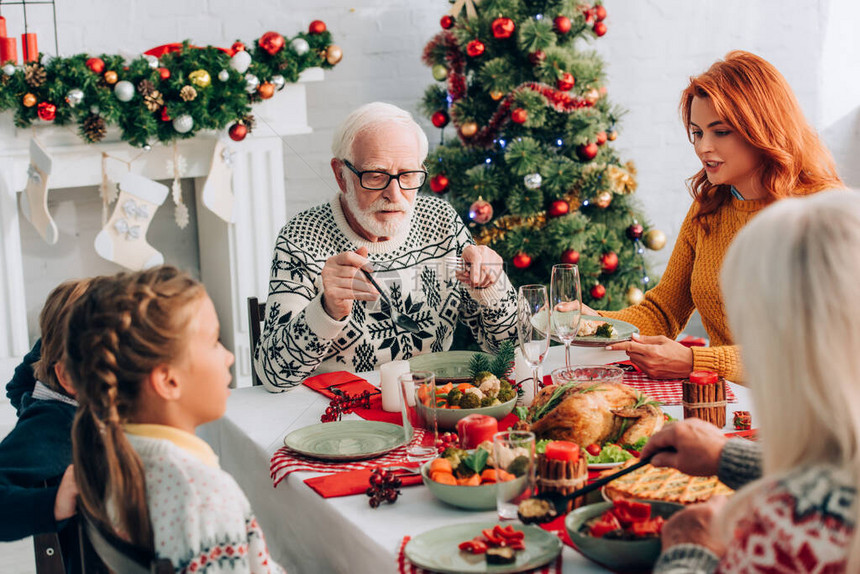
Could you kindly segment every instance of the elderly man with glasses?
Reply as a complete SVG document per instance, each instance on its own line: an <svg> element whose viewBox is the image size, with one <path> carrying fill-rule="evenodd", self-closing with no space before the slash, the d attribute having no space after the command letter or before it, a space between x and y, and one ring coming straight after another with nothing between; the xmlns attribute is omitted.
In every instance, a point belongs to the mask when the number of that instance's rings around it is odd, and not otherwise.
<svg viewBox="0 0 860 574"><path fill-rule="evenodd" d="M365 105L352 112L334 135L331 165L340 191L328 202L298 214L282 229L276 243L263 332L255 354L254 368L268 390L275 392L289 390L314 373L342 370L357 372L373 370L386 362L449 349L458 320L466 324L484 349L494 351L502 341L516 337L516 294L504 272L501 257L486 246L476 246L462 220L449 204L438 198L417 194L428 176L423 164L428 152L428 139L409 113L392 105L378 102Z"/></svg>

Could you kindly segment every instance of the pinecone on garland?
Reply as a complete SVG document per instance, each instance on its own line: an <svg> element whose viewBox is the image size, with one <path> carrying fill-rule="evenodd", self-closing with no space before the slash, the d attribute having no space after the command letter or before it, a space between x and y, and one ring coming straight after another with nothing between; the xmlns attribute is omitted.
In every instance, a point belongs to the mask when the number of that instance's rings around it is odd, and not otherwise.
<svg viewBox="0 0 860 574"><path fill-rule="evenodd" d="M141 95L145 97L149 95L155 91L155 85L149 80L144 79L139 82L138 87L138 91Z"/></svg>
<svg viewBox="0 0 860 574"><path fill-rule="evenodd" d="M248 133L251 133L254 129L256 125L256 121L253 114L249 114L245 116L239 121L246 126Z"/></svg>
<svg viewBox="0 0 860 574"><path fill-rule="evenodd" d="M145 105L150 112L154 112L159 110L163 106L164 102L161 94L158 90L154 90L148 94L144 96L143 100Z"/></svg>
<svg viewBox="0 0 860 574"><path fill-rule="evenodd" d="M89 143L96 143L102 140L106 134L106 124L103 118L96 114L89 114L82 123L80 131L83 138Z"/></svg>
<svg viewBox="0 0 860 574"><path fill-rule="evenodd" d="M47 74L45 68L38 63L27 64L24 68L25 76L25 81L30 87L35 88L41 87L45 82L47 78Z"/></svg>
<svg viewBox="0 0 860 574"><path fill-rule="evenodd" d="M180 98L184 101L188 102L194 100L197 96L197 91L193 86L187 85L180 90Z"/></svg>

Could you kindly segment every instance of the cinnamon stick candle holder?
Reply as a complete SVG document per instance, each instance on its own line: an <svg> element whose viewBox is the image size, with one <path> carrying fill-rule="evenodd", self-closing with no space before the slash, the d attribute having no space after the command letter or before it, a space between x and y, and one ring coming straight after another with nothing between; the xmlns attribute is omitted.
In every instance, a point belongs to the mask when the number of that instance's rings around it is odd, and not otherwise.
<svg viewBox="0 0 860 574"><path fill-rule="evenodd" d="M580 456L577 461L573 461L548 458L545 454L538 454L537 485L540 493L557 493L561 495L567 495L586 485L588 478L588 464L584 455ZM566 511L570 511L584 504L584 497L579 497L575 500L568 501Z"/></svg>
<svg viewBox="0 0 860 574"><path fill-rule="evenodd" d="M726 403L725 380L715 373L706 371L695 371L690 374L689 380L682 382L682 402L684 418L699 418L713 424L719 428L724 428L726 421Z"/></svg>

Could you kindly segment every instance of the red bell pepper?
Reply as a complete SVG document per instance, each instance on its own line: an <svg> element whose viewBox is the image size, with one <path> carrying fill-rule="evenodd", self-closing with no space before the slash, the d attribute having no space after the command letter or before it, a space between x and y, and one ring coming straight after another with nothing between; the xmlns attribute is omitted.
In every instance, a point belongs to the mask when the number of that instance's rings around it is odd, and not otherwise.
<svg viewBox="0 0 860 574"><path fill-rule="evenodd" d="M638 537L646 537L658 535L661 533L664 522L663 517L657 516L656 517L640 522L633 523L630 527L630 532L631 532Z"/></svg>
<svg viewBox="0 0 860 574"><path fill-rule="evenodd" d="M651 508L650 504L631 501L621 498L614 501L614 507L611 511L623 525L647 521L651 515Z"/></svg>
<svg viewBox="0 0 860 574"><path fill-rule="evenodd" d="M487 541L488 545L494 547L502 546L502 543L506 541L504 537L495 533L494 529L487 528L489 529L483 529L481 533Z"/></svg>
<svg viewBox="0 0 860 574"><path fill-rule="evenodd" d="M605 512L604 512L600 519L591 526L589 532L591 536L601 538L609 532L621 529L621 525L614 513L610 510Z"/></svg>
<svg viewBox="0 0 860 574"><path fill-rule="evenodd" d="M462 551L468 552L472 554L482 554L487 552L488 546L486 543L481 540L477 539L473 539L471 540L465 541L459 544L458 548Z"/></svg>
<svg viewBox="0 0 860 574"><path fill-rule="evenodd" d="M512 525L508 525L504 527L500 525L496 525L493 529L494 534L502 537L508 540L523 540L526 534L522 531L515 530Z"/></svg>

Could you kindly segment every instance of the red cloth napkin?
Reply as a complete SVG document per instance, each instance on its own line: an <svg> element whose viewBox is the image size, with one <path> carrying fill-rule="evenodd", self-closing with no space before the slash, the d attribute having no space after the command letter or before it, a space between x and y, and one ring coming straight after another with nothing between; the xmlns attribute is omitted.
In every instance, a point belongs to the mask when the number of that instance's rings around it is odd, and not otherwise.
<svg viewBox="0 0 860 574"><path fill-rule="evenodd" d="M678 341L683 345L687 347L701 346L702 347L707 346L707 340L703 338L689 335Z"/></svg>
<svg viewBox="0 0 860 574"><path fill-rule="evenodd" d="M339 497L365 493L369 485L369 481L372 474L372 469L364 469L327 475L306 479L305 483L324 498ZM407 474L402 471L393 471L401 480L403 487L423 484L423 480L421 474ZM417 469L421 466L409 464Z"/></svg>
<svg viewBox="0 0 860 574"><path fill-rule="evenodd" d="M366 390L376 394L371 395L370 408L357 408L352 411L363 419L402 425L402 416L400 412L387 412L382 409L381 394L378 388L372 385L364 379L352 373L345 371L328 372L307 378L302 384L330 398L336 397L331 389L336 388L350 395L356 395Z"/></svg>

